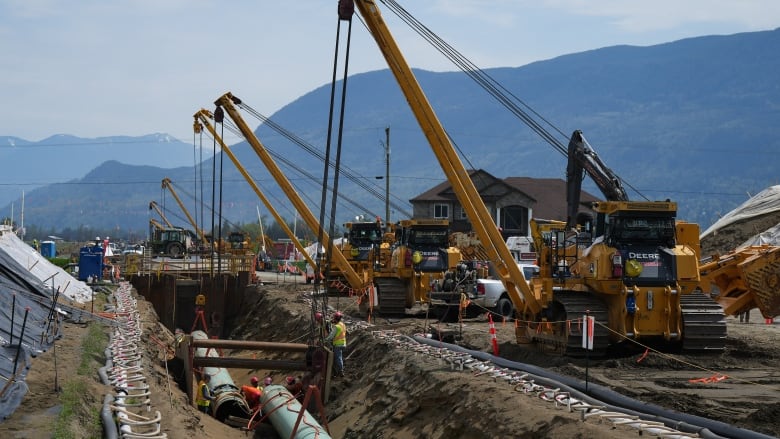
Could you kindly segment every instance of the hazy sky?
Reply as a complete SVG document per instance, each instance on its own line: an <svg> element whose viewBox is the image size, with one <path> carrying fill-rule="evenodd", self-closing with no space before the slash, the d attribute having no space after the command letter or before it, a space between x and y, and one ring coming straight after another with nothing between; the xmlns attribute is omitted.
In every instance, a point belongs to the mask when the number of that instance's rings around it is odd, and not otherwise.
<svg viewBox="0 0 780 439"><path fill-rule="evenodd" d="M229 90L266 116L307 92L331 81L337 23L336 0L263 1L249 0L1 0L0 7L0 134L38 141L55 134L70 134L81 137L167 133L188 143L192 138L192 114L202 107L213 109L213 100ZM407 11L482 68L521 65L566 54L620 44L645 46L696 36L770 30L780 26L780 0L398 0ZM458 70L414 33L384 5L379 6L406 59L414 67L437 71ZM354 19L350 74L386 68L383 58L360 21Z"/></svg>

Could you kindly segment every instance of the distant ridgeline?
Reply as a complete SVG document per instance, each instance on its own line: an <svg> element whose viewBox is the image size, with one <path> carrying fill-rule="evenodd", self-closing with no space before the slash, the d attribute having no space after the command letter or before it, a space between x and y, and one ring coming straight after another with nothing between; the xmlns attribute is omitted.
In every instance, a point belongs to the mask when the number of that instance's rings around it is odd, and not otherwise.
<svg viewBox="0 0 780 439"><path fill-rule="evenodd" d="M780 62L780 30L694 38L648 47L617 46L568 55L515 68L494 68L485 71L559 129L565 146L572 131L580 128L603 161L625 181L631 200L673 199L679 206L679 217L706 227L751 196L778 182L780 139L775 133L779 116L780 88L776 86ZM201 199L211 205L211 174L217 175L215 200L222 199L222 216L234 223L257 222L257 205L265 216L268 211L229 160L206 161L197 173L193 168L193 146L173 140L163 146L162 134L138 138L106 138L100 147L70 136L56 136L37 143L62 144L43 147L15 138L0 138L0 159L8 165L4 183L61 182L36 188L0 186L3 216L9 216L12 198L18 222L21 190L25 190L25 222L46 227L69 228L87 227L145 231L149 221L148 202L163 201L159 182L167 176L191 193L190 211L209 220L212 212L199 206ZM388 69L355 75L349 80L340 163L384 194L385 157L385 127L390 127L390 185L393 202L408 205L408 200L446 179ZM456 143L467 168L483 169L500 178L515 176L565 178L566 158L460 72L435 73L417 70L416 75L445 128ZM258 126L258 137L271 152L308 172L308 176L278 160L287 175L309 199L311 210L318 213L321 189L313 179L322 179L322 160L271 127L245 115L248 123ZM270 117L276 123L324 155L330 86L326 84L295 100ZM337 225L358 214L384 216L385 203L341 175ZM289 205L252 150L241 143L232 149L286 219L293 220ZM582 188L600 197L600 192L586 179ZM399 212L391 211L391 220L401 219ZM167 209L177 211L169 196ZM196 175L204 176L204 184L196 182Z"/></svg>

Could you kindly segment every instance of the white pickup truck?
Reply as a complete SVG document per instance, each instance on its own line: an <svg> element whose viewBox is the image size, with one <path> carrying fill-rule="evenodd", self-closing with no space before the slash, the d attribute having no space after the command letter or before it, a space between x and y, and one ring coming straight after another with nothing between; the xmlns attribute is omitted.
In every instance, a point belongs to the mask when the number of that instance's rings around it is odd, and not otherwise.
<svg viewBox="0 0 780 439"><path fill-rule="evenodd" d="M476 273L477 267L469 262L464 262L455 273L449 273L443 282L433 286L430 296L430 306L436 313L452 316L458 315L451 309L458 310L463 293L470 302L467 311L482 313L488 310L503 317L511 317L514 313L514 306L501 280L486 278L477 278ZM539 267L533 264L518 263L518 267L522 270L524 277L530 282L531 278L539 275Z"/></svg>

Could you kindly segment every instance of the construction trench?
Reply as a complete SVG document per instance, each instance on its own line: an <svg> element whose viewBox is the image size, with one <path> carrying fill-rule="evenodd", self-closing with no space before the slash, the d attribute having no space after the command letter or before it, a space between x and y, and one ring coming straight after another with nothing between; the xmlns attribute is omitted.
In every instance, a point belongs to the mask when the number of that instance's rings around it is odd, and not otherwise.
<svg viewBox="0 0 780 439"><path fill-rule="evenodd" d="M198 369L213 376L210 386L215 394L213 417L241 431L255 430L255 437L373 437L369 431L397 432L402 438L401 431L415 432L410 437L496 437L508 434L556 435L566 430L538 426L539 418L505 412L499 425L477 420L468 426L431 412L461 410L472 403L463 400L449 407L447 401L457 396L447 383L470 375L469 382L483 380L495 394L507 391L533 397L540 405L554 407L553 420L565 411L571 418L568 422L586 430L607 426L621 434L612 436L594 432L580 437L622 437L629 431L666 437L721 437L764 438L770 435L695 414L669 409L620 394L608 381L583 383L582 377L565 376L553 370L567 371L566 360L553 360L551 369L508 359L514 351L502 358L489 355L490 349L471 349L437 340L435 334L458 334L458 325L424 321L420 316L397 320L375 319L372 325L363 320L351 298L331 298L331 307L342 309L349 314L347 321L351 353L347 355L347 381L330 377L330 351L309 343L311 324L311 289L293 276L272 276L270 282L251 282L253 276L245 275L246 284L228 274L218 278L219 293L208 292L209 277L196 281L182 281L176 273L163 275L130 277L139 294L152 304L161 321L175 336L175 358L166 364L186 393L191 404ZM271 385L260 404L271 415L264 419L253 415L240 392L240 377L247 373L259 376L274 375L274 382L283 382L283 376L306 376L313 387L305 406L282 386ZM356 386L385 388L380 404L387 413L377 418L377 402L364 407L346 406L345 397ZM398 389L389 380L420 388L389 402ZM442 420L447 427L417 426L415 419L426 416ZM396 362L403 368L391 374L375 363L379 345L383 364ZM344 420L362 409L369 424ZM514 427L515 434L505 431L521 417L533 426ZM206 297L205 304L197 305L199 292ZM213 322L222 323L214 333L209 324ZM780 405L776 400L768 405L773 410ZM222 300L210 300L211 295L222 295ZM470 339L461 334L460 345ZM508 351L507 342L502 341L502 350ZM486 396L487 410L492 404ZM273 285L275 279L284 285Z"/></svg>

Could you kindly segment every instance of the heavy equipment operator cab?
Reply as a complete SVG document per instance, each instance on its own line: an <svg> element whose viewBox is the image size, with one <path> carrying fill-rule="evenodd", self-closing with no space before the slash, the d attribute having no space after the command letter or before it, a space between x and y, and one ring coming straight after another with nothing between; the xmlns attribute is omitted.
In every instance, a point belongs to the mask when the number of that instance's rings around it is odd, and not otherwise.
<svg viewBox="0 0 780 439"><path fill-rule="evenodd" d="M674 249L676 245L675 235L676 205L670 202L606 202L593 204L597 214L594 230L595 243L603 241L605 245L616 250L612 257L613 276L622 278L627 285L676 284L677 278Z"/></svg>
<svg viewBox="0 0 780 439"><path fill-rule="evenodd" d="M401 248L404 253L404 266L410 267L414 266L416 270L424 272L439 272L447 270L449 263L449 256L447 252L449 245L449 222L445 220L421 220L404 220L399 222L396 229L397 249Z"/></svg>

